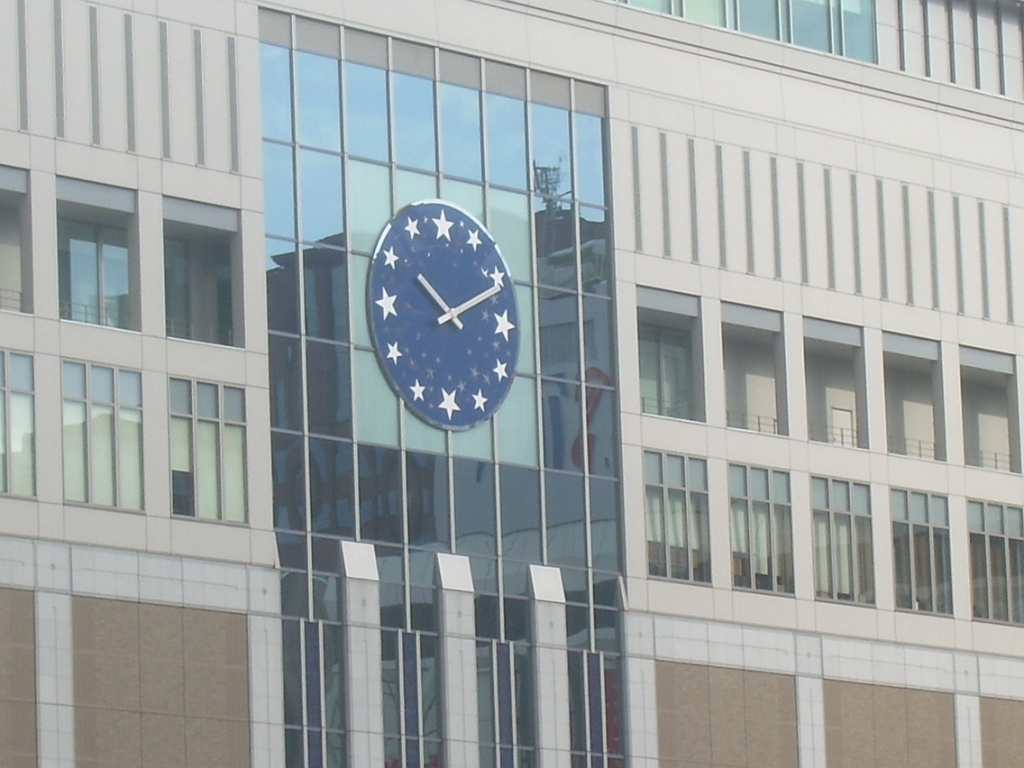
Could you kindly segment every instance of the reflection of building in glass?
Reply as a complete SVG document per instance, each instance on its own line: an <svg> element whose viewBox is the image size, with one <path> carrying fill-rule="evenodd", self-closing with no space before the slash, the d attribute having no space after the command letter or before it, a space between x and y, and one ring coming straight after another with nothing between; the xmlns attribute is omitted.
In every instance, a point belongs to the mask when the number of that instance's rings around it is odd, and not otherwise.
<svg viewBox="0 0 1024 768"><path fill-rule="evenodd" d="M1017 764L1024 751L1022 665L1024 581L1019 368L1023 219L1015 146L1024 84L1021 7L1007 2L666 0L515 2L277 3L100 4L0 1L0 668L21 671L0 681L0 764L219 765L258 768L538 768L863 766L899 759L912 766ZM383 227L411 203L439 198L471 214L498 243L517 308L518 365L497 415L469 430L446 432L418 418L393 391L369 332L388 297L367 294L368 274ZM422 361L422 373L448 388L444 359ZM415 328L394 352L421 353ZM443 238L425 219L414 237ZM495 342L480 330L467 349ZM474 304L489 323L502 311Z"/></svg>

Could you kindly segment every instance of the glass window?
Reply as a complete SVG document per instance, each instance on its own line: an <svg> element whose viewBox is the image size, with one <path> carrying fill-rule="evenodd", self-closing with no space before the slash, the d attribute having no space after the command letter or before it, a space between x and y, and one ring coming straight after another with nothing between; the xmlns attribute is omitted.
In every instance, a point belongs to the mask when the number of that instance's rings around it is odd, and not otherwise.
<svg viewBox="0 0 1024 768"><path fill-rule="evenodd" d="M641 399L642 411L646 413L685 419L701 419L698 394L699 383L696 379L693 363L692 332L690 318L679 318L682 327L659 325L641 320L639 324L639 352Z"/></svg>
<svg viewBox="0 0 1024 768"><path fill-rule="evenodd" d="M874 3L870 0L839 0L842 14L843 42L843 54L848 57L871 63L875 62L875 36Z"/></svg>
<svg viewBox="0 0 1024 768"><path fill-rule="evenodd" d="M510 97L489 93L486 97L488 168L488 179L490 183L522 190L527 188L526 113L524 101Z"/></svg>
<svg viewBox="0 0 1024 768"><path fill-rule="evenodd" d="M730 496L732 528L733 578L734 587L749 588L764 591L792 594L794 589L791 509L789 491L789 475L785 472L730 464Z"/></svg>
<svg viewBox="0 0 1024 768"><path fill-rule="evenodd" d="M830 31L829 8L828 0L792 0L792 12L793 42L798 45L826 52L830 51Z"/></svg>
<svg viewBox="0 0 1024 768"><path fill-rule="evenodd" d="M290 64L290 50L261 42L261 80L263 137L285 141L290 141L292 136L292 112Z"/></svg>
<svg viewBox="0 0 1024 768"><path fill-rule="evenodd" d="M134 324L129 283L129 259L126 229L91 224L58 217L58 262L61 318L121 328L132 328Z"/></svg>
<svg viewBox="0 0 1024 768"><path fill-rule="evenodd" d="M388 129L388 103L386 74L384 70L350 62L344 62L345 73L346 137L348 153L355 156L387 162L389 158Z"/></svg>
<svg viewBox="0 0 1024 768"><path fill-rule="evenodd" d="M33 497L36 493L34 388L33 358L22 354L0 352L0 492Z"/></svg>
<svg viewBox="0 0 1024 768"><path fill-rule="evenodd" d="M166 332L168 336L206 342L230 345L235 341L233 312L235 304L231 264L231 249L229 241L174 237L164 239L164 251Z"/></svg>
<svg viewBox="0 0 1024 768"><path fill-rule="evenodd" d="M872 539L869 489L867 485L815 476L812 480L813 532L816 594L818 598L873 604L875 600L874 589Z"/></svg>
<svg viewBox="0 0 1024 768"><path fill-rule="evenodd" d="M331 248L317 247L303 249L303 260L305 309L305 329L308 336L346 342L349 338L347 257L344 252ZM271 300L268 296L268 305Z"/></svg>
<svg viewBox="0 0 1024 768"><path fill-rule="evenodd" d="M308 432L340 437L352 437L349 351L347 346L328 343L308 341L306 345Z"/></svg>
<svg viewBox="0 0 1024 768"><path fill-rule="evenodd" d="M444 174L478 181L482 179L480 93L475 90L442 82L438 87L440 97L443 170Z"/></svg>
<svg viewBox="0 0 1024 768"><path fill-rule="evenodd" d="M650 575L704 583L711 583L711 562L708 497L706 479L706 462L702 460L648 451L644 453L648 571Z"/></svg>
<svg viewBox="0 0 1024 768"><path fill-rule="evenodd" d="M547 523L548 562L555 565L585 567L587 563L587 538L585 528L584 484L581 476L547 471L544 476Z"/></svg>
<svg viewBox="0 0 1024 768"><path fill-rule="evenodd" d="M360 532L363 539L398 543L402 541L402 487L401 454L396 450L364 445L359 447L359 498Z"/></svg>
<svg viewBox="0 0 1024 768"><path fill-rule="evenodd" d="M566 110L541 104L531 103L533 152L532 153L535 191L539 194L554 197L568 196L572 190L571 163L569 137L569 114Z"/></svg>
<svg viewBox="0 0 1024 768"><path fill-rule="evenodd" d="M446 457L433 454L407 452L406 457L406 495L408 507L409 544L419 546L439 545L446 547L450 545L448 461Z"/></svg>
<svg viewBox="0 0 1024 768"><path fill-rule="evenodd" d="M171 378L171 462L172 512L177 515L244 523L247 518L245 416L244 391L239 388ZM277 503L277 480L275 476L275 507Z"/></svg>
<svg viewBox="0 0 1024 768"><path fill-rule="evenodd" d="M299 333L298 270L298 258L295 242L267 238L265 242L266 255L267 305L268 329L292 333Z"/></svg>
<svg viewBox="0 0 1024 768"><path fill-rule="evenodd" d="M773 0L766 2L766 0L738 0L738 13L737 26L740 31L772 39L778 39L779 35L778 13L777 2Z"/></svg>
<svg viewBox="0 0 1024 768"><path fill-rule="evenodd" d="M298 109L298 142L303 145L340 152L341 145L339 63L336 59L302 51L296 51L295 56ZM289 136L274 136L288 141Z"/></svg>
<svg viewBox="0 0 1024 768"><path fill-rule="evenodd" d="M309 438L310 506L312 516L311 527L312 532L351 537L355 535L354 507L353 452L351 443L319 438Z"/></svg>
<svg viewBox="0 0 1024 768"><path fill-rule="evenodd" d="M339 247L344 247L342 169L341 156L303 149L299 151L299 160L301 200L301 239L308 242L320 241Z"/></svg>
<svg viewBox="0 0 1024 768"><path fill-rule="evenodd" d="M293 149L289 146L264 141L264 212L266 233L292 239L296 237Z"/></svg>
<svg viewBox="0 0 1024 768"><path fill-rule="evenodd" d="M603 122L601 118L591 115L575 113L576 143L577 198L582 202L600 206L605 205L605 196L603 166L604 149L602 128Z"/></svg>
<svg viewBox="0 0 1024 768"><path fill-rule="evenodd" d="M66 501L137 510L143 508L141 376L139 372L65 361L63 365L64 494Z"/></svg>
<svg viewBox="0 0 1024 768"><path fill-rule="evenodd" d="M904 609L952 615L950 536L947 497L897 489L892 489L890 494L893 531L893 547L896 607Z"/></svg>
<svg viewBox="0 0 1024 768"><path fill-rule="evenodd" d="M431 171L436 170L435 125L434 106L434 83L430 80L400 73L392 73L393 91L395 147L395 160L399 165Z"/></svg>
<svg viewBox="0 0 1024 768"><path fill-rule="evenodd" d="M31 266L27 257L27 239L24 235L27 229L23 224L23 218L27 224L28 208L25 195L16 195L6 192L0 196L0 309L27 312L32 312L31 293L28 289L31 282Z"/></svg>
<svg viewBox="0 0 1024 768"><path fill-rule="evenodd" d="M456 549L460 554L493 556L497 554L494 467L492 463L465 459L455 459L453 472L454 484L454 503L456 534Z"/></svg>
<svg viewBox="0 0 1024 768"><path fill-rule="evenodd" d="M968 503L968 520L970 535L973 617L1024 625L1024 525L1021 508L971 500Z"/></svg>

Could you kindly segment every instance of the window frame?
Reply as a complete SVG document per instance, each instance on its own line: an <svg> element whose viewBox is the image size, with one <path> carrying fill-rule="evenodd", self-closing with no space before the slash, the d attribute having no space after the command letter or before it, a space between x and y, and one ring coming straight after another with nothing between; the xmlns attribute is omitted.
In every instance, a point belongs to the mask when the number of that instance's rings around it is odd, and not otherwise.
<svg viewBox="0 0 1024 768"><path fill-rule="evenodd" d="M732 585L734 589L750 590L791 596L795 594L794 556L793 545L791 476L788 471L748 465L728 463L730 508L729 517L731 536L732 568ZM767 480L766 495L755 496L751 491L751 478L755 472L765 472ZM755 574L753 561L757 557L767 562L768 572ZM755 522L759 511L762 517L767 512L768 527L758 528ZM743 486L738 489L737 480L739 470L743 471ZM778 483L784 481L785 500L778 500L782 493ZM764 545L759 553L754 542L759 540ZM738 514L743 516L741 526ZM741 533L744 541L739 541Z"/></svg>
<svg viewBox="0 0 1024 768"><path fill-rule="evenodd" d="M127 222L96 221L58 211L58 286L60 319L125 330L137 330L136 286L133 274L135 270L131 233ZM97 306L95 320L88 316L94 309L89 305L84 316L77 315L74 309L75 304L71 299L72 290L70 236L68 238L68 251L62 248L64 241L64 228L69 225L90 228L92 237L89 241L95 249L93 268L96 280ZM106 306L113 297L106 294L106 279L104 249L108 246L115 247L104 235L112 230L122 234L126 253L125 275L127 282L127 307L118 311L117 322L111 322L111 314Z"/></svg>
<svg viewBox="0 0 1024 768"><path fill-rule="evenodd" d="M62 463L63 503L115 509L125 511L144 512L146 508L145 497L143 398L142 376L140 370L71 359L61 358ZM94 451L96 443L93 407L109 407L111 412L111 473L110 484L113 504L96 501L95 455ZM67 409L69 402L84 405L86 415L82 427L84 455L82 465L83 498L69 498L68 493L70 467L68 437ZM138 436L138 506L122 504L125 492L123 471L128 461L124 454L127 438L122 435L122 412L137 414ZM93 369L110 371L112 383L112 400L94 400ZM80 366L84 372L84 395L68 395L67 366ZM138 376L138 403L125 403L121 395L123 374Z"/></svg>
<svg viewBox="0 0 1024 768"><path fill-rule="evenodd" d="M951 570L951 551L952 545L947 496L908 489L890 488L890 513L892 524L893 568L893 584L896 609L945 616L953 616L953 592ZM913 505L924 499L924 520L914 518ZM922 564L921 560L925 554L923 544L927 544L927 563ZM901 570L906 574L905 585L901 583ZM922 602L930 600L930 607L922 607ZM939 499L946 509L938 510ZM900 556L905 559L905 566L901 568ZM927 596L921 594L926 586L928 591ZM904 537L906 541L905 547L900 543ZM899 532L906 528L905 535ZM903 502L896 502L902 496Z"/></svg>
<svg viewBox="0 0 1024 768"><path fill-rule="evenodd" d="M863 605L875 605L876 599L870 485L845 479L811 476L812 495L812 545L813 549L816 599ZM841 556L838 531L842 530L842 525L836 520L849 517L847 552L845 558ZM840 594L838 572L842 567L842 560L846 560L845 579L850 586L850 592ZM847 486L846 508L836 505L837 495L835 489L839 483ZM823 563L820 558L822 547L818 537L819 530L823 530L827 536L828 561ZM854 497L858 488L866 501L866 511L858 511ZM818 487L825 482L825 505L818 504ZM822 584L823 575L827 580L827 585ZM826 527L818 529L823 521ZM867 563L863 556L866 549Z"/></svg>
<svg viewBox="0 0 1024 768"><path fill-rule="evenodd" d="M703 459L653 451L644 451L645 512L647 551L647 576L710 585L712 580L710 534L710 509L707 485L707 461ZM676 517L672 511L672 496L682 499L682 507L676 521L678 525L678 538L682 545L669 543L670 516ZM678 460L681 464L682 485L669 483L666 465L670 460ZM693 465L703 465L703 487L688 481L694 476ZM659 538L652 538L652 517L658 515ZM660 547L660 569L656 569L653 555L656 547ZM648 461L658 461L657 476L649 471ZM682 557L674 556L674 550L682 550ZM657 510L652 510L652 502L657 499ZM683 568L675 570L681 558Z"/></svg>
<svg viewBox="0 0 1024 768"><path fill-rule="evenodd" d="M249 521L248 506L248 439L246 423L246 388L229 384L168 376L169 460L172 517L193 519L247 526ZM188 426L188 449L189 475L191 479L190 496L191 512L178 512L176 506L175 473L182 471L175 469L175 421ZM200 514L202 485L212 482L209 476L200 471L200 466L208 466L199 460L202 449L199 427L213 424L217 459L214 478L216 497L215 516ZM230 434L230 430L238 430L241 438L240 455L241 465L229 473L225 435ZM241 517L228 517L229 511L226 501L228 476L234 477L242 496L240 507ZM216 389L216 416L201 414L199 393L202 387L211 387ZM241 420L227 417L225 391L237 392L241 402ZM175 381L187 384L189 393L188 410L176 410L174 392Z"/></svg>
<svg viewBox="0 0 1024 768"><path fill-rule="evenodd" d="M0 494L16 497L33 498L37 497L36 430L35 407L35 383L34 356L20 352L0 351L0 440L2 444L0 448ZM20 487L15 489L15 474L12 465L13 447L14 397L27 397L29 405L29 417L31 421L31 466L30 491L26 494ZM30 380L30 388L15 385L11 375L11 357L23 358L28 361Z"/></svg>
<svg viewBox="0 0 1024 768"><path fill-rule="evenodd" d="M1024 625L1024 532L1022 524L1022 508L1018 506L968 499L968 521L972 591L972 619L1016 625ZM1005 617L996 616L996 597L1000 597L1005 609ZM997 552L1002 558L1002 576L994 573ZM1002 595L997 594L1000 579ZM1011 570L1017 570L1016 575L1011 575Z"/></svg>

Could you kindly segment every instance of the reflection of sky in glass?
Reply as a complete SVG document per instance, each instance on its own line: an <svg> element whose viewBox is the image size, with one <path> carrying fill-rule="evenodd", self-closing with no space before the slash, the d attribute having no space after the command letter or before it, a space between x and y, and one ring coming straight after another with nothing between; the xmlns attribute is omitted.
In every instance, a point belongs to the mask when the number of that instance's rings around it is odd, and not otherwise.
<svg viewBox="0 0 1024 768"><path fill-rule="evenodd" d="M289 57L289 50L264 43L261 46L261 85L263 128L263 136L290 142L292 135L291 122L291 107Z"/></svg>
<svg viewBox="0 0 1024 768"><path fill-rule="evenodd" d="M300 162L302 239L308 241L320 240L342 232L342 182L341 157L308 150L300 150L299 157Z"/></svg>
<svg viewBox="0 0 1024 768"><path fill-rule="evenodd" d="M264 175L265 227L267 233L294 237L295 232L292 152L291 147L264 142Z"/></svg>
<svg viewBox="0 0 1024 768"><path fill-rule="evenodd" d="M345 62L345 74L347 149L350 154L384 161L388 160L388 139L386 74L383 70L354 63Z"/></svg>
<svg viewBox="0 0 1024 768"><path fill-rule="evenodd" d="M441 123L443 170L445 174L476 180L481 180L481 150L480 95L478 91L445 83L439 85L441 112Z"/></svg>
<svg viewBox="0 0 1024 768"><path fill-rule="evenodd" d="M372 250L391 213L390 179L387 167L354 161L349 161L349 182L352 189L359 191L350 197L347 211L351 247L356 250L368 252Z"/></svg>
<svg viewBox="0 0 1024 768"><path fill-rule="evenodd" d="M603 151L601 119L595 116L576 113L576 146L577 198L583 202L604 205Z"/></svg>
<svg viewBox="0 0 1024 768"><path fill-rule="evenodd" d="M488 93L486 97L487 119L488 178L490 183L526 190L526 139L524 102L513 98Z"/></svg>
<svg viewBox="0 0 1024 768"><path fill-rule="evenodd" d="M829 48L829 18L828 7L823 0L793 0L792 7L793 42L799 45L827 52Z"/></svg>
<svg viewBox="0 0 1024 768"><path fill-rule="evenodd" d="M298 131L300 144L321 148L340 151L340 113L339 62L335 59L302 52L296 52L296 72L299 122Z"/></svg>
<svg viewBox="0 0 1024 768"><path fill-rule="evenodd" d="M400 165L429 170L436 170L433 82L423 78L397 73L393 77L394 124L396 162Z"/></svg>
<svg viewBox="0 0 1024 768"><path fill-rule="evenodd" d="M536 191L552 195L564 195L571 191L571 181L569 139L569 118L566 110L539 104L531 104L532 120L533 164L535 175L538 169L557 169L557 174L554 170L547 172L544 184L538 181Z"/></svg>

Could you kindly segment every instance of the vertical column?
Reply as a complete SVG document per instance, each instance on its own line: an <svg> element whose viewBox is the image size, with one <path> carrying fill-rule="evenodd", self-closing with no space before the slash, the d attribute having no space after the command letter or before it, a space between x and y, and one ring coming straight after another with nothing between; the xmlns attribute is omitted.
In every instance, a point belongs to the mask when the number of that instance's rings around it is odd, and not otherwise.
<svg viewBox="0 0 1024 768"><path fill-rule="evenodd" d="M570 764L570 731L568 663L566 640L565 597L559 569L550 566L530 565L531 613L534 643L534 673L536 701L538 762L539 768L568 768Z"/></svg>
<svg viewBox="0 0 1024 768"><path fill-rule="evenodd" d="M342 621L344 628L346 676L347 680L346 700L349 764L355 766L375 766L384 764L383 731L383 700L381 666L382 651L381 644L379 577L373 545L349 541L341 541L341 552L343 583Z"/></svg>
<svg viewBox="0 0 1024 768"><path fill-rule="evenodd" d="M469 560L466 556L437 553L441 643L441 692L444 717L444 760L446 765L473 768L479 767L479 716L477 708L477 694L474 585Z"/></svg>
<svg viewBox="0 0 1024 768"><path fill-rule="evenodd" d="M796 679L799 768L826 768L826 740L823 682L822 678L798 676Z"/></svg>
<svg viewBox="0 0 1024 768"><path fill-rule="evenodd" d="M956 743L958 768L982 768L982 738L980 716L980 698L975 695L954 693Z"/></svg>
<svg viewBox="0 0 1024 768"><path fill-rule="evenodd" d="M36 648L38 753L40 768L74 768L75 762L72 609L72 596L58 593L36 592Z"/></svg>

